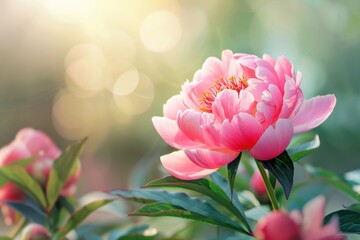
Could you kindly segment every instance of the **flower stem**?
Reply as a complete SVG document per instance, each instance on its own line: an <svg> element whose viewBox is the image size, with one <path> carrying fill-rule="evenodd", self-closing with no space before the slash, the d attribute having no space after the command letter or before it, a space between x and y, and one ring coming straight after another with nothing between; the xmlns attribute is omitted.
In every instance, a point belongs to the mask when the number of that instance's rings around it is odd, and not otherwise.
<svg viewBox="0 0 360 240"><path fill-rule="evenodd" d="M24 217L22 217L12 230L10 232L8 236L12 239L14 239L20 232L25 226L27 223L28 222L26 218Z"/></svg>
<svg viewBox="0 0 360 240"><path fill-rule="evenodd" d="M269 197L273 210L278 210L279 208L275 194L273 187L272 187L269 179L262 164L259 161L255 160L257 166L264 181L265 185L266 185L267 193Z"/></svg>

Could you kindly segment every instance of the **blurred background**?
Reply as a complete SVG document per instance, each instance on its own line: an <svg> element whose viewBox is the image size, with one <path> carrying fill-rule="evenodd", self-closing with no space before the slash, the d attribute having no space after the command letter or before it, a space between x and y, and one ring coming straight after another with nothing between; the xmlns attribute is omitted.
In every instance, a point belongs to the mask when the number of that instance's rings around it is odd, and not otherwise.
<svg viewBox="0 0 360 240"><path fill-rule="evenodd" d="M89 137L82 159L83 172L78 195L91 191L140 185L161 173L160 156L171 151L159 137L152 125L151 116L162 115L162 107L168 98L179 93L183 82L190 79L208 56L220 57L223 49L260 55L267 53L275 57L285 54L303 74L302 87L306 98L321 94L334 93L338 99L334 112L326 122L315 130L320 136L322 146L307 160L339 173L359 168L360 110L360 1L310 0L275 1L245 0L222 1L218 0L195 1L155 0L151 1L127 0L0 0L0 146L8 144L20 128L31 127L44 131L62 148L84 137ZM133 176L135 170L139 175Z"/></svg>

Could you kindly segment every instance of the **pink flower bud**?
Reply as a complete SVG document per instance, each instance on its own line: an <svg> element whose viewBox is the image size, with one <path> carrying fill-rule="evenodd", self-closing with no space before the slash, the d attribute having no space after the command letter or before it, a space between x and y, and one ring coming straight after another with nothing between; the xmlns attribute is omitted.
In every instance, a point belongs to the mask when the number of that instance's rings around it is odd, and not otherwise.
<svg viewBox="0 0 360 240"><path fill-rule="evenodd" d="M305 240L345 240L346 236L339 234L339 223L337 218L331 219L329 223L325 225L323 224L323 220L325 213L325 198L320 196L308 202L303 208L302 213L296 210L289 213L278 211L272 212L262 218L256 225L255 234L256 239L263 240L294 240L298 239Z"/></svg>
<svg viewBox="0 0 360 240"><path fill-rule="evenodd" d="M45 228L41 225L37 224L30 224L24 228L22 232L22 240L46 240L51 239L49 234Z"/></svg>
<svg viewBox="0 0 360 240"><path fill-rule="evenodd" d="M255 231L255 235L256 239L263 240L301 240L301 229L291 217L285 212L280 211L272 212L264 217L257 223Z"/></svg>
<svg viewBox="0 0 360 240"><path fill-rule="evenodd" d="M0 149L0 166L4 166L26 158L34 157L35 158L26 168L29 174L40 183L40 184L45 190L55 158L56 159L60 156L61 152L53 142L45 133L29 128L25 128L20 130L13 141L8 145ZM0 201L21 201L25 199L25 193L13 183L9 183L0 187ZM62 190L61 195L67 197L73 195L76 189L76 183L80 175L80 165L78 164L74 169ZM12 219L15 214L11 208L2 209L6 219ZM2 208L6 206L0 205Z"/></svg>
<svg viewBox="0 0 360 240"><path fill-rule="evenodd" d="M22 189L20 188L15 184L11 182L9 182L0 187L0 201L24 201L26 196ZM14 210L6 205L0 202L1 210L2 214L3 214L6 225L11 225L16 224L19 218L19 214Z"/></svg>
<svg viewBox="0 0 360 240"><path fill-rule="evenodd" d="M255 171L250 180L250 186L252 190L253 190L255 194L259 199L259 200L263 201L267 199L267 192L265 183L259 171Z"/></svg>

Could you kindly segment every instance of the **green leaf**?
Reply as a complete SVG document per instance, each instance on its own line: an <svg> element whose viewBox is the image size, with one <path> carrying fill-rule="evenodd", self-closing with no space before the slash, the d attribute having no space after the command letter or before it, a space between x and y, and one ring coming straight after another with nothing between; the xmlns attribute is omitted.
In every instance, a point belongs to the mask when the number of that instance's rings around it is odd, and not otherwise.
<svg viewBox="0 0 360 240"><path fill-rule="evenodd" d="M250 209L246 211L246 215L248 218L253 220L257 222L258 221L263 217L269 213L271 213L270 212L269 208L261 205Z"/></svg>
<svg viewBox="0 0 360 240"><path fill-rule="evenodd" d="M170 187L181 188L191 190L205 195L209 197L222 205L226 208L232 213L236 215L247 228L251 232L250 227L247 222L243 212L236 208L225 191L216 184L212 182L207 179L189 180L187 181L175 178L176 177L168 176L163 178L152 181L143 186L147 188L152 187Z"/></svg>
<svg viewBox="0 0 360 240"><path fill-rule="evenodd" d="M70 214L74 213L75 209L73 205L74 203L68 198L61 196L58 198L58 202L60 206L67 210Z"/></svg>
<svg viewBox="0 0 360 240"><path fill-rule="evenodd" d="M148 225L143 224L141 225L135 225L119 230L112 231L109 235L108 239L111 240L116 240L121 239L127 236L131 236L138 235L136 236L143 235L144 232L150 228L150 226Z"/></svg>
<svg viewBox="0 0 360 240"><path fill-rule="evenodd" d="M64 228L62 229L61 234L63 236L67 234L70 231L74 229L93 212L99 208L113 201L115 199L102 199L87 204L78 210L73 214L71 216L68 220Z"/></svg>
<svg viewBox="0 0 360 240"><path fill-rule="evenodd" d="M210 175L211 179L227 194L229 200L231 197L231 195L229 186L228 182L220 173L216 172L214 172L214 173ZM241 214L243 216L245 216L243 207L239 200L238 196L236 194L235 197L232 198L232 203L237 209Z"/></svg>
<svg viewBox="0 0 360 240"><path fill-rule="evenodd" d="M81 142L70 147L63 152L60 157L55 160L52 168L50 174L46 190L49 208L51 209L55 203L65 183L76 167L77 162L80 154L83 148L86 139L83 139Z"/></svg>
<svg viewBox="0 0 360 240"><path fill-rule="evenodd" d="M286 199L288 199L293 185L294 169L293 161L291 159L286 151L285 151L273 159L265 161L259 161L263 166L266 169L271 173L273 174L273 175L283 187L285 193Z"/></svg>
<svg viewBox="0 0 360 240"><path fill-rule="evenodd" d="M297 161L303 158L311 153L317 148L320 146L320 140L318 135L310 132L310 133L303 134L295 136L292 140L288 147L287 151L293 161Z"/></svg>
<svg viewBox="0 0 360 240"><path fill-rule="evenodd" d="M134 211L129 215L136 216L158 217L161 216L176 217L180 218L196 220L197 221L204 222L224 227L232 229L238 231L242 232L243 228L239 228L238 225L229 224L222 222L217 221L211 217L207 217L197 213L183 209L183 208L171 204L165 203L151 203L153 204L148 204Z"/></svg>
<svg viewBox="0 0 360 240"><path fill-rule="evenodd" d="M5 236L0 236L0 240L14 240L12 238Z"/></svg>
<svg viewBox="0 0 360 240"><path fill-rule="evenodd" d="M215 208L209 201L202 199L191 197L184 193L180 192L169 192L161 190L127 190L129 191L121 190L110 191L109 194L115 195L133 200L139 199L144 200L144 199L148 200L157 201L174 205L182 208L185 210L193 212L201 215L205 217L211 218L222 224L232 225L242 230L243 233L248 234L248 232L244 229L238 223L231 220L228 216L224 215Z"/></svg>
<svg viewBox="0 0 360 240"><path fill-rule="evenodd" d="M336 215L338 217L339 221L339 227L341 231L341 232L346 233L360 234L360 212L348 210L341 210L334 212L327 215L324 219L324 223L328 223L331 219L332 217Z"/></svg>
<svg viewBox="0 0 360 240"><path fill-rule="evenodd" d="M46 206L46 201L43 190L42 189L38 182L30 175L24 167L16 165L6 165L8 166L4 166L0 167L0 174L1 176L9 181L13 182L25 191L27 194L29 196L36 201L43 207L45 208Z"/></svg>
<svg viewBox="0 0 360 240"><path fill-rule="evenodd" d="M111 232L115 230L116 229L123 228L123 223L124 225L125 221L115 221L112 220L108 221L100 221L96 223L92 222L89 222L83 223L76 228L77 237L81 239L90 235L94 235L99 236L101 240L102 238L100 237Z"/></svg>
<svg viewBox="0 0 360 240"><path fill-rule="evenodd" d="M227 165L228 175L230 191L231 200L233 197L233 191L235 179L238 168L241 158L242 152L240 152L240 154L231 162Z"/></svg>
<svg viewBox="0 0 360 240"><path fill-rule="evenodd" d="M29 158L22 159L15 161L14 161L8 164L9 165L14 166L14 165L18 166L22 166L24 167L28 166L31 162L35 160L37 158L31 157Z"/></svg>
<svg viewBox="0 0 360 240"><path fill-rule="evenodd" d="M229 199L225 192L218 186L212 182L206 179L190 180L187 181L176 178L172 176L166 176L168 177L161 178L150 182L145 185L144 188L165 187L169 187L182 188L192 190L201 193L221 202L224 201L228 201Z"/></svg>
<svg viewBox="0 0 360 240"><path fill-rule="evenodd" d="M350 182L342 176L326 170L322 169L323 168L313 166L309 164L305 164L304 168L311 176L319 178L324 182L331 185L332 186L349 196L356 200L358 202L360 202L360 195L355 191L354 191L352 183Z"/></svg>
<svg viewBox="0 0 360 240"><path fill-rule="evenodd" d="M31 222L37 223L41 225L45 225L46 215L39 207L32 203L28 201L27 202L21 201L5 201L4 203L17 211Z"/></svg>
<svg viewBox="0 0 360 240"><path fill-rule="evenodd" d="M360 203L355 203L357 204L353 204L348 207L346 207L347 210L356 211L356 212L360 212Z"/></svg>

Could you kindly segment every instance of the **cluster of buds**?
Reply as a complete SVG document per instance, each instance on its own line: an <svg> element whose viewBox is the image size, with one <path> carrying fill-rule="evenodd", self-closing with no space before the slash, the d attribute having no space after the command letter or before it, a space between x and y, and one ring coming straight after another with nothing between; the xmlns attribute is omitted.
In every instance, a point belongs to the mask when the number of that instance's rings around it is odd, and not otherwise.
<svg viewBox="0 0 360 240"><path fill-rule="evenodd" d="M20 160L28 158L34 158L29 165L25 166L27 171L34 179L36 179L39 183L45 190L54 161L56 159L61 155L61 151L45 133L29 128L24 128L18 132L14 140L9 144L0 149L0 167L8 165ZM24 201L26 197L25 193L22 189L12 182L8 182L0 187L0 204L5 220L6 224L11 225L15 223L18 217L16 212L1 202L12 201ZM78 165L65 184L60 194L61 196L68 197L74 195L76 188L76 183L80 175L80 165Z"/></svg>

